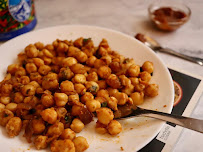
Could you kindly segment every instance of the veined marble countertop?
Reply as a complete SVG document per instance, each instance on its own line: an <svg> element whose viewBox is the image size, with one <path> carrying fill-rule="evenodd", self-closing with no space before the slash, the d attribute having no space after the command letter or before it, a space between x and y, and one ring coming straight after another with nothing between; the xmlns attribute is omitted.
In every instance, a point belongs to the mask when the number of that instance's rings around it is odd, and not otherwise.
<svg viewBox="0 0 203 152"><path fill-rule="evenodd" d="M202 16L203 12L203 0L195 0L191 1L187 0L183 1L191 8L192 14L189 22L176 31L172 32L163 32L156 29L149 20L147 9L150 4L156 0L100 0L102 1L94 0L35 0L36 13L38 21L38 23L35 30L53 26L62 25L79 24L99 26L108 28L119 31L132 36L139 32L150 35L159 41L164 46L169 47L179 52L203 58L203 20ZM184 129L179 140L172 151L177 152L190 152L194 151L199 152L203 150L202 146L203 134L198 133L187 129ZM167 65L196 75L203 76L203 67L193 63L166 54L158 53L157 54L163 61ZM191 116L195 118L203 119L203 95L199 100L199 101ZM184 2L179 0L177 1Z"/></svg>

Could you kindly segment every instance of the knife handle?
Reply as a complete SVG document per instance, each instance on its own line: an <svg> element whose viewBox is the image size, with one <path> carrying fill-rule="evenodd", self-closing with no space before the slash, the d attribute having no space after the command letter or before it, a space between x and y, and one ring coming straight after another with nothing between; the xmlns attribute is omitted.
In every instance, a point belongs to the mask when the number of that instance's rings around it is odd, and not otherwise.
<svg viewBox="0 0 203 152"><path fill-rule="evenodd" d="M182 116L175 115L161 112L150 110L139 108L140 114L136 115L139 116L143 116L150 117L166 121L170 122L183 127L193 130L198 132L203 133L203 120L196 119Z"/></svg>
<svg viewBox="0 0 203 152"><path fill-rule="evenodd" d="M181 53L175 51L169 48L161 48L158 50L157 51L165 53L179 57L186 60L190 61L194 63L196 63L202 66L203 66L203 59L195 57L185 55Z"/></svg>

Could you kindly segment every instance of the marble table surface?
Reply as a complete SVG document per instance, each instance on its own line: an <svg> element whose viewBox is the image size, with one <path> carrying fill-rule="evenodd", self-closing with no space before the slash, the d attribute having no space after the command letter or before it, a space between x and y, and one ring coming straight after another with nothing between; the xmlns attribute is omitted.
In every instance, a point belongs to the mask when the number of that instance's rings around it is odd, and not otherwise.
<svg viewBox="0 0 203 152"><path fill-rule="evenodd" d="M172 32L163 32L156 29L149 20L147 11L147 7L156 0L104 0L100 1L96 0L35 0L35 4L38 23L34 30L40 29L52 26L62 25L79 24L99 26L117 30L132 36L139 32L152 36L156 39L163 45L174 49L179 52L203 58L203 20L202 16L203 12L203 0L185 0L184 3L191 7L192 15L188 23L176 31ZM194 151L199 152L203 150L201 146L203 139L203 134L198 133L187 129L184 129L178 141L173 150L175 152L187 152ZM193 63L168 55L160 53L156 53L163 61L167 65L196 75L203 76L203 67ZM196 107L193 111L191 117L203 119L203 95L202 95ZM182 2L184 1L176 0Z"/></svg>

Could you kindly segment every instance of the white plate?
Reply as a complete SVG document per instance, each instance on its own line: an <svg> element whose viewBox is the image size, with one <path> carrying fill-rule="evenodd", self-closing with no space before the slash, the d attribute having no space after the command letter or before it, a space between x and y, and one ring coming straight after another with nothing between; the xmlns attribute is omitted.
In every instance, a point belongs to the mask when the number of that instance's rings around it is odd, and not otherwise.
<svg viewBox="0 0 203 152"><path fill-rule="evenodd" d="M119 52L123 55L127 57L134 58L137 64L142 65L144 61L152 61L154 65L154 71L151 83L155 83L159 85L159 94L157 97L148 99L141 107L170 113L172 109L174 95L172 79L167 68L163 63L156 55L153 51L132 37L126 35L119 32L103 28L88 26L73 25L71 26L63 26L53 27L31 32L20 36L9 41L4 44L0 47L1 56L0 57L0 79L2 80L4 76L7 66L15 61L17 54L23 50L28 44L33 43L40 41L46 44L50 43L56 39L64 39L73 40L81 36L85 38L92 38L95 44L98 45L102 38L106 38L109 43L111 48ZM94 129L95 123L93 122L87 125L83 131L79 135L86 137L90 146L88 152L116 151L120 151L122 146L125 152L132 152L137 151L146 145L155 137L162 127L164 122L158 120L147 118L139 117L128 120L120 121L123 127L123 131L117 136L113 137L109 135L100 135L96 133ZM12 139L8 138L5 132L5 129L1 129L0 141L1 151L7 152L8 151L37 151L25 141L24 137L21 135Z"/></svg>

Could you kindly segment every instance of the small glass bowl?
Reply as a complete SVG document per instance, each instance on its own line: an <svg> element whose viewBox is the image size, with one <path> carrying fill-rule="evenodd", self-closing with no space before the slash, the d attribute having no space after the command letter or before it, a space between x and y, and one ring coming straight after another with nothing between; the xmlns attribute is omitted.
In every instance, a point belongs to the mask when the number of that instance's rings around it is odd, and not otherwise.
<svg viewBox="0 0 203 152"><path fill-rule="evenodd" d="M156 2L152 4L151 4L148 9L149 16L153 23L160 29L166 31L172 31L177 29L187 22L189 19L191 15L191 11L190 8L185 5L181 3L171 2ZM161 8L170 8L174 11L180 11L184 13L186 15L183 18L175 20L163 20L163 18L158 19L156 18L161 16L157 16L153 13L157 10ZM163 17L162 15L161 17Z"/></svg>

